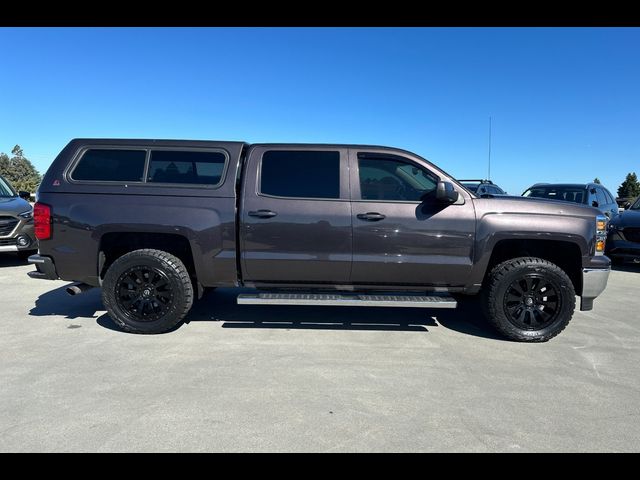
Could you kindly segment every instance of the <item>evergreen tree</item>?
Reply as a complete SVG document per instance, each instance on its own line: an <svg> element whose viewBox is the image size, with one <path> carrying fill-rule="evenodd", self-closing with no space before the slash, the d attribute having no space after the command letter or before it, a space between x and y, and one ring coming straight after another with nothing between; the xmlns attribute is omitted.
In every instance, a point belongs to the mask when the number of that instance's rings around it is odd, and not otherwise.
<svg viewBox="0 0 640 480"><path fill-rule="evenodd" d="M10 182L16 191L24 190L34 194L41 181L41 176L30 161L24 155L22 148L18 144L11 150L12 157L10 158L6 153L0 153L0 174Z"/></svg>
<svg viewBox="0 0 640 480"><path fill-rule="evenodd" d="M593 183L600 184L601 184L601 182L599 178L597 176L593 181Z"/></svg>
<svg viewBox="0 0 640 480"><path fill-rule="evenodd" d="M635 172L627 174L625 181L621 184L617 191L618 197L627 198L634 198L640 196L640 181L639 183Z"/></svg>

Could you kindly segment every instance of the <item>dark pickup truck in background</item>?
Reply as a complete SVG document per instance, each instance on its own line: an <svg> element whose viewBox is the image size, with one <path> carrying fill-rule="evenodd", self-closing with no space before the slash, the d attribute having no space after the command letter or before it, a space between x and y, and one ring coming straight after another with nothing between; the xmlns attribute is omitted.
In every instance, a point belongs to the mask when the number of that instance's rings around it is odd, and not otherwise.
<svg viewBox="0 0 640 480"><path fill-rule="evenodd" d="M238 295L238 303L455 308L454 296L480 294L487 319L506 337L522 341L546 341L559 333L570 322L575 306L575 295L581 296L581 310L589 310L606 285L611 263L604 253L608 220L595 208L562 202L514 197L478 198L431 162L404 150L376 146L289 144L248 144L240 142L149 140L75 139L64 148L48 170L39 189L34 214L40 253L29 258L37 267L30 277L76 281L69 293L78 293L90 287L102 287L102 298L109 315L122 328L135 333L161 333L178 325L205 289L219 287L252 287L256 293Z"/></svg>

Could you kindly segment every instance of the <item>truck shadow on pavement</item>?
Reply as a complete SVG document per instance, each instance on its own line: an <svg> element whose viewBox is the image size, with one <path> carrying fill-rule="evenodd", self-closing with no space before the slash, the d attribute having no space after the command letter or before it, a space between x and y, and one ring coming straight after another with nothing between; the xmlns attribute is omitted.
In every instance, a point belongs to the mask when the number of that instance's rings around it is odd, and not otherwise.
<svg viewBox="0 0 640 480"><path fill-rule="evenodd" d="M10 253L0 253L0 268L4 267L8 267L23 266L28 264L28 261L25 259L20 259L16 254Z"/></svg>
<svg viewBox="0 0 640 480"><path fill-rule="evenodd" d="M477 300L472 298L459 303L458 308L453 310L409 308L341 307L236 305L237 289L219 289L205 295L201 300L197 301L185 319L185 323L198 322L219 322L222 328L249 329L285 329L350 330L379 331L428 332L431 328L442 327L470 335L503 340L490 327L482 317ZM114 331L123 332L106 313L97 317L97 313L103 310L99 289L94 289L72 298L65 291L66 285L42 294L29 314L35 316L47 316L58 315L68 319L88 318L94 320L102 327ZM172 330L189 327L185 325Z"/></svg>
<svg viewBox="0 0 640 480"><path fill-rule="evenodd" d="M92 289L80 295L72 297L66 293L67 283L63 286L46 292L37 298L34 306L29 313L32 316L51 316L55 315L62 316L67 319L88 318L92 319L97 317L97 312L103 310L99 289Z"/></svg>

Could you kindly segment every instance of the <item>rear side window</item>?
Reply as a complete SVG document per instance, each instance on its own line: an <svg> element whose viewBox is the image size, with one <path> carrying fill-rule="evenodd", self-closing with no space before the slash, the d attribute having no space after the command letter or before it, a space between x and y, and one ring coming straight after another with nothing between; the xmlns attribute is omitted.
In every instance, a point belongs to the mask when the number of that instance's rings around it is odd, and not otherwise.
<svg viewBox="0 0 640 480"><path fill-rule="evenodd" d="M181 151L165 150L152 150L147 181L151 183L217 185L221 182L226 163L226 155L220 152Z"/></svg>
<svg viewBox="0 0 640 480"><path fill-rule="evenodd" d="M137 182L143 181L146 153L144 150L97 149L90 149L84 153L71 175L72 180L89 181Z"/></svg>
<svg viewBox="0 0 640 480"><path fill-rule="evenodd" d="M264 153L261 164L260 193L276 196L302 198L335 199L340 198L340 153L336 151L279 151L273 150Z"/></svg>
<svg viewBox="0 0 640 480"><path fill-rule="evenodd" d="M616 203L614 198L613 198L611 194L607 189L603 188L603 191L607 200L607 203L611 204Z"/></svg>
<svg viewBox="0 0 640 480"><path fill-rule="evenodd" d="M609 203L606 198L604 192L601 188L596 188L597 201L598 201L599 206L603 206Z"/></svg>

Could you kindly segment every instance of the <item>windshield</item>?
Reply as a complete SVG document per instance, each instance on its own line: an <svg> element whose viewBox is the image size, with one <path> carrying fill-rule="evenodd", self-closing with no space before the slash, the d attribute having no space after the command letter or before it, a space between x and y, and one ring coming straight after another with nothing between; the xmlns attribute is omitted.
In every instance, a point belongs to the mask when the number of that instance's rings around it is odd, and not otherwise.
<svg viewBox="0 0 640 480"><path fill-rule="evenodd" d="M632 210L640 210L640 197L639 197L630 208Z"/></svg>
<svg viewBox="0 0 640 480"><path fill-rule="evenodd" d="M12 187L0 176L0 197L14 197L17 195L16 194Z"/></svg>
<svg viewBox="0 0 640 480"><path fill-rule="evenodd" d="M475 193L479 186L479 183L472 183L462 182L461 184L466 188L471 191Z"/></svg>
<svg viewBox="0 0 640 480"><path fill-rule="evenodd" d="M524 192L522 196L527 197L552 199L568 201L581 204L586 202L586 188L579 186L557 186L547 185L545 186L538 186L532 187Z"/></svg>

